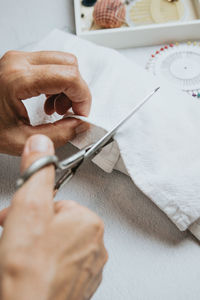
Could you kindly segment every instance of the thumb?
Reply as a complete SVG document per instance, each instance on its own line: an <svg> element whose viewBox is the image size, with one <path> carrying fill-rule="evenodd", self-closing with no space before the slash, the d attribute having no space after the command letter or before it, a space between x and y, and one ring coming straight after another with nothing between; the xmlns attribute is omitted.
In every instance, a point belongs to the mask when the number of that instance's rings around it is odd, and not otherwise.
<svg viewBox="0 0 200 300"><path fill-rule="evenodd" d="M26 219L29 224L32 218L37 218L38 223L45 222L49 217L53 215L53 199L54 179L55 173L54 166L50 165L40 170L29 179L14 195L7 219L6 220L6 226L9 222L9 218L11 224L14 222L18 224L22 222L24 227L24 222ZM21 169L22 172L30 166L34 162L38 159L44 156L54 154L54 149L53 144L50 139L43 135L34 135L27 140L22 156Z"/></svg>
<svg viewBox="0 0 200 300"><path fill-rule="evenodd" d="M10 214L20 215L22 214L26 214L30 215L31 211L32 210L36 211L38 215L51 213L52 211L52 205L54 182L54 175L55 171L53 166L48 166L34 174L15 194L13 198L11 207L6 208L0 211L0 225L3 226L6 220ZM46 155L54 155L54 149L53 144L50 139L43 135L34 135L28 139L25 145L22 157L21 166L21 172L24 172L33 162L42 157Z"/></svg>

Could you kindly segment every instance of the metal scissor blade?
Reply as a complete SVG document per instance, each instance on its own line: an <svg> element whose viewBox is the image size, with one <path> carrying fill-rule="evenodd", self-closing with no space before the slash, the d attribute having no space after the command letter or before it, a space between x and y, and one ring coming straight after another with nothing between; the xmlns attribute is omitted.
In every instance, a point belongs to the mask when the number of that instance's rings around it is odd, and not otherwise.
<svg viewBox="0 0 200 300"><path fill-rule="evenodd" d="M99 152L105 145L109 143L110 139L114 136L117 130L127 121L146 103L160 88L161 87L158 87L153 91L140 102L136 105L130 113L123 119L110 131L105 135L90 148L86 153L84 159L86 159L95 154Z"/></svg>
<svg viewBox="0 0 200 300"><path fill-rule="evenodd" d="M79 151L73 155L68 158L61 161L57 164L59 170L64 171L62 170L66 170L61 177L57 180L54 188L55 192L55 193L64 185L70 181L70 180L74 175L82 163L84 159L85 154L87 150L90 146L86 147L86 148Z"/></svg>
<svg viewBox="0 0 200 300"><path fill-rule="evenodd" d="M70 181L70 180L73 176L75 172L72 172L74 171L70 169L62 175L56 182L55 187L54 186L55 193L64 185Z"/></svg>

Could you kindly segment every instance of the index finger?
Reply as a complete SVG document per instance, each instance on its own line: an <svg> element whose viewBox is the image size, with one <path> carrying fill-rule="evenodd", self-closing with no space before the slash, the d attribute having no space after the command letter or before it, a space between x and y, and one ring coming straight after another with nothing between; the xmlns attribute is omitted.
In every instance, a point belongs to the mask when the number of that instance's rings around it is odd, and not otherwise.
<svg viewBox="0 0 200 300"><path fill-rule="evenodd" d="M29 71L29 74L24 74L25 77L24 80L19 79L16 83L18 92L16 98L24 100L31 97L37 96L40 94L54 94L65 93L72 103L72 108L75 114L86 116L89 114L91 105L91 94L88 86L82 77L80 73L77 65L56 65L52 64L50 65L33 65Z"/></svg>

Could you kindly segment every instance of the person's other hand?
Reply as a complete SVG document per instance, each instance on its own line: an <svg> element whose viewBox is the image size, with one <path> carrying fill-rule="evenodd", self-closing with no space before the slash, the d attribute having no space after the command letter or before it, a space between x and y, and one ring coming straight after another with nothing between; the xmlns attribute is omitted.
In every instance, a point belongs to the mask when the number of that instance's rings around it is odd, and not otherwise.
<svg viewBox="0 0 200 300"><path fill-rule="evenodd" d="M53 203L54 170L54 166L48 166L31 177L15 194L10 208L0 213L0 224L3 224L4 228L2 236L0 240L0 300L82 300L90 299L100 283L102 278L102 273L103 267L107 259L107 253L105 249L103 240L104 228L103 223L99 217L89 210L72 201L61 201ZM24 170L37 159L43 156L55 154L52 142L45 136L41 135L37 135L28 139L23 153L22 162L22 171Z"/></svg>
<svg viewBox="0 0 200 300"><path fill-rule="evenodd" d="M26 140L31 135L40 133L46 135L51 138L57 148L62 145L75 136L76 132L81 132L87 129L88 125L76 119L63 119L54 123L37 126L31 126L27 112L22 101L41 94L46 94L48 97L44 109L46 113L50 115L55 111L61 115L65 115L71 106L75 114L86 116L89 114L91 103L91 95L87 85L80 75L76 58L72 54L60 52L45 51L32 53L16 51L8 51L0 60L0 152L15 155L21 154Z"/></svg>

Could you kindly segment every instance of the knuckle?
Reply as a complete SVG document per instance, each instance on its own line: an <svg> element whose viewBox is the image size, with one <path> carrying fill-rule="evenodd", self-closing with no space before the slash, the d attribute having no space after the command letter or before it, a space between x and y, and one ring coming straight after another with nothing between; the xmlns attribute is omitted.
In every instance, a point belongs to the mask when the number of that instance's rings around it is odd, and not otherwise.
<svg viewBox="0 0 200 300"><path fill-rule="evenodd" d="M17 51L9 50L11 51L8 51L1 57L0 62L0 72L1 78L6 78L6 80L10 78L8 77L13 74L11 73L14 73L19 70L19 65L16 59L15 59Z"/></svg>
<svg viewBox="0 0 200 300"><path fill-rule="evenodd" d="M71 200L65 200L66 205L71 207L74 206L72 207L77 207L78 205L75 201Z"/></svg>
<svg viewBox="0 0 200 300"><path fill-rule="evenodd" d="M7 59L13 58L15 56L21 52L14 50L10 50L8 51L4 54L2 58Z"/></svg>
<svg viewBox="0 0 200 300"><path fill-rule="evenodd" d="M9 85L9 90L13 88L18 85L19 82L24 85L26 82L29 76L27 75L29 75L27 67L25 64L21 64L17 59L5 58L6 59L5 62L3 57L0 66L0 78L2 83L3 81L5 85ZM14 56L11 54L5 54L8 55L9 57Z"/></svg>
<svg viewBox="0 0 200 300"><path fill-rule="evenodd" d="M78 66L73 66L72 68L71 66L70 81L72 83L77 83L78 78L79 80L80 75L79 71L77 67Z"/></svg>
<svg viewBox="0 0 200 300"><path fill-rule="evenodd" d="M67 201L62 201L63 205L66 209L77 209L79 205L77 205L79 204L74 201L70 200L65 200Z"/></svg>
<svg viewBox="0 0 200 300"><path fill-rule="evenodd" d="M78 205L77 209L79 212L80 218L82 215L82 219L86 226L88 226L96 236L97 235L103 236L104 230L104 224L101 218L97 215L84 206Z"/></svg>
<svg viewBox="0 0 200 300"><path fill-rule="evenodd" d="M77 203L75 204L73 204L74 212L77 215L79 215L79 221L83 223L85 230L89 230L90 232L96 236L97 235L99 235L103 237L104 229L104 224L100 217L98 216L87 208Z"/></svg>
<svg viewBox="0 0 200 300"><path fill-rule="evenodd" d="M11 275L11 276L15 276L19 274L23 270L27 268L27 263L23 256L19 254L15 254L13 255L12 253L8 253L4 258L3 264L3 268L5 273Z"/></svg>
<svg viewBox="0 0 200 300"><path fill-rule="evenodd" d="M90 224L93 230L97 235L98 232L101 236L104 232L104 224L102 220L97 216L95 216L91 218Z"/></svg>
<svg viewBox="0 0 200 300"><path fill-rule="evenodd" d="M65 145L66 139L66 138L64 134L60 132L58 132L57 136L55 136L52 138L55 146L56 148L62 146L64 143Z"/></svg>
<svg viewBox="0 0 200 300"><path fill-rule="evenodd" d="M60 147L61 146L67 142L75 136L75 129L71 129L69 128L66 130L57 130L57 134L58 135L54 136L53 140L55 144L56 147ZM56 127L52 129L54 130L61 128L59 126L58 128L56 124L52 124L53 127Z"/></svg>
<svg viewBox="0 0 200 300"><path fill-rule="evenodd" d="M57 201L59 202L55 202L54 207L56 212L57 212L63 209L64 207L65 209L65 201Z"/></svg>
<svg viewBox="0 0 200 300"><path fill-rule="evenodd" d="M63 201L59 201L55 203L55 210L58 212L62 210L68 210L74 208L72 209L76 208L75 209L79 206L78 205L75 201L69 200L61 200Z"/></svg>
<svg viewBox="0 0 200 300"><path fill-rule="evenodd" d="M76 66L78 66L78 60L76 56L74 54L70 53L68 55L70 58L71 65L72 64Z"/></svg>
<svg viewBox="0 0 200 300"><path fill-rule="evenodd" d="M20 72L21 70L19 66L12 64L9 65L8 64L4 71L5 77L9 78L8 79L13 75Z"/></svg>

